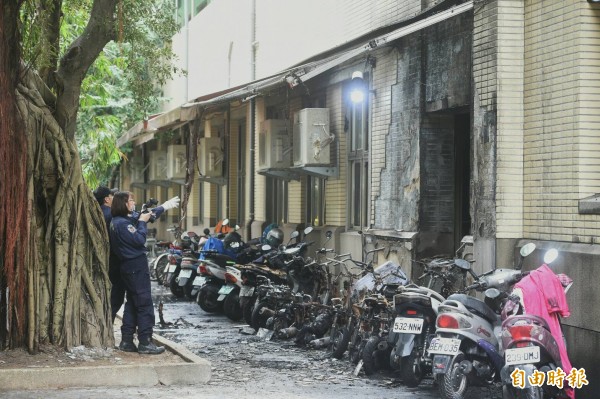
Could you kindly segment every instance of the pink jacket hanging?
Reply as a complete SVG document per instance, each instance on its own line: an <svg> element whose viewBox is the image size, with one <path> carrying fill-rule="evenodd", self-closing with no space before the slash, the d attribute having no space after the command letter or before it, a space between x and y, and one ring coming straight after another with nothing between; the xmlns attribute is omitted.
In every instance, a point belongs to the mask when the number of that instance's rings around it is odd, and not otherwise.
<svg viewBox="0 0 600 399"><path fill-rule="evenodd" d="M556 341L559 349L563 371L567 374L571 371L572 366L568 357L558 316L564 317L568 317L570 313L564 289L558 276L549 268L547 264L544 264L522 279L515 287L522 289L525 312L543 318L548 324L552 335ZM565 380L565 391L571 399L575 398L574 390L569 387Z"/></svg>

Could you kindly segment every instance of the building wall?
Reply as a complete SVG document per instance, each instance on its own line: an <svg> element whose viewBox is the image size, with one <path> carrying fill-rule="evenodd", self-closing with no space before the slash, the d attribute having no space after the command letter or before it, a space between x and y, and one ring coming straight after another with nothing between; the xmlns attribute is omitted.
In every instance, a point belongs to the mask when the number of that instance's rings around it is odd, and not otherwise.
<svg viewBox="0 0 600 399"><path fill-rule="evenodd" d="M347 152L346 141L347 135L344 129L345 110L343 102L343 91L342 84L336 84L327 87L326 102L329 109L330 125L330 132L335 135L336 139L332 144L337 147L338 155L338 166L339 176L336 178L328 178L325 185L325 199L326 203L325 216L325 222L327 225L342 226L346 226L347 213L347 194L346 190L347 182Z"/></svg>
<svg viewBox="0 0 600 399"><path fill-rule="evenodd" d="M374 205L374 214L375 226L384 229L394 229L408 231L416 231L418 224L418 201L420 184L419 145L419 130L421 118L420 96L421 92L421 39L418 33L399 40L396 46L397 51L396 72L396 83L390 87L391 103L391 109L389 117L382 122L390 124L385 141L384 152L379 154L373 153L371 158L376 159L385 156L385 168L380 169L380 177L379 192ZM381 121L376 121L378 125Z"/></svg>
<svg viewBox="0 0 600 399"><path fill-rule="evenodd" d="M382 188L382 174L386 168L386 147L389 134L392 126L391 122L392 108L392 88L398 81L397 71L398 65L398 53L395 47L383 50L375 55L377 60L376 68L373 69L372 83L371 108L371 128L370 132L371 136L371 205L370 214L371 224L376 227L387 227L376 224L376 200L381 196ZM389 222L385 225L390 225Z"/></svg>
<svg viewBox="0 0 600 399"><path fill-rule="evenodd" d="M498 0L478 3L473 12L473 60L472 135L472 156L471 211L474 242L475 264L474 270L479 273L495 265L496 247L496 156L497 80L498 69L497 60L498 30Z"/></svg>
<svg viewBox="0 0 600 399"><path fill-rule="evenodd" d="M169 110L195 98L277 73L318 54L350 41L379 28L412 18L423 10L440 2L431 0L424 3L420 0L371 0L367 1L355 0L305 0L300 3L271 0L255 1L256 6L255 15L256 26L253 30L253 1L220 0L211 3L193 18L172 39L173 50L178 56L177 66L188 71L186 76L176 77L163 87L163 92L170 100L163 105L163 110ZM256 76L252 76L252 50L256 50ZM286 32L283 46L280 32ZM228 21L219 24L213 21ZM253 31L256 37L252 43Z"/></svg>
<svg viewBox="0 0 600 399"><path fill-rule="evenodd" d="M600 15L597 9L593 11L590 3L574 1L532 1L526 3L525 16L527 23L525 27L525 207L525 236L537 239L592 243L600 231L597 215L578 215L578 200L598 192L600 155L597 150L600 143L597 133L600 120L596 115L598 94L597 74L600 70L599 52L598 48Z"/></svg>
<svg viewBox="0 0 600 399"><path fill-rule="evenodd" d="M524 74L523 70L524 60L524 2L511 0L499 0L497 18L497 53L496 57L497 71L497 161L496 206L496 238L507 239L523 237L523 137L524 115L523 109L524 93ZM483 68L490 64L494 65L494 58L488 55L477 60L478 65Z"/></svg>

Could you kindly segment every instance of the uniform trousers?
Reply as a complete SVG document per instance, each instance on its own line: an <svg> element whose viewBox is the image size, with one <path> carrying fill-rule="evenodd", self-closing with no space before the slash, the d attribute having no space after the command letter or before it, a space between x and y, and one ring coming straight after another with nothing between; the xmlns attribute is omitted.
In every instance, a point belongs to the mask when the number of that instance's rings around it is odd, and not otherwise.
<svg viewBox="0 0 600 399"><path fill-rule="evenodd" d="M132 339L137 327L138 339L140 343L147 344L151 338L155 321L154 307L151 295L151 284L147 258L145 255L132 259L124 260L121 264L121 278L127 293L123 317L123 321L121 329L123 340L130 340Z"/></svg>

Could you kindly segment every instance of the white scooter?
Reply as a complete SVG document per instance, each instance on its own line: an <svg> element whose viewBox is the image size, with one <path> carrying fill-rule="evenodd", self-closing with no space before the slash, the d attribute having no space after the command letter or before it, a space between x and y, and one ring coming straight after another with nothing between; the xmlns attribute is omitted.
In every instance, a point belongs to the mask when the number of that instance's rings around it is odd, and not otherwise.
<svg viewBox="0 0 600 399"><path fill-rule="evenodd" d="M496 269L479 276L474 284L465 288L465 292L472 290L485 291L485 301L462 294L453 294L439 306L436 322L436 337L432 339L428 349L429 356L433 356L432 371L437 381L441 397L445 399L463 399L470 385L483 386L500 381L500 374L505 362L499 340L501 329L501 319L499 314L504 300L513 285L520 281L524 275L520 270L506 269ZM521 260L535 250L535 245L527 244L521 250Z"/></svg>

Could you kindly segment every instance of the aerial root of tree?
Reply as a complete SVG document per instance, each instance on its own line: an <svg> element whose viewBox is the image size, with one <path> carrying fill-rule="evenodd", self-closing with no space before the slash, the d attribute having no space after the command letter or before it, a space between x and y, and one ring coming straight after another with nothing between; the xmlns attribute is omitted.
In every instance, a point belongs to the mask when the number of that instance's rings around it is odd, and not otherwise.
<svg viewBox="0 0 600 399"><path fill-rule="evenodd" d="M77 150L74 140L68 140L47 105L48 90L37 88L41 81L29 70L17 90L17 101L19 112L24 123L28 141L28 155L27 182L22 182L22 188L27 191L27 206L30 224L28 253L22 261L27 273L27 328L26 344L31 352L36 352L40 344L54 344L67 348L80 345L99 347L110 347L114 346L110 306L110 282L108 278L108 247L105 223L96 201L83 179Z"/></svg>

